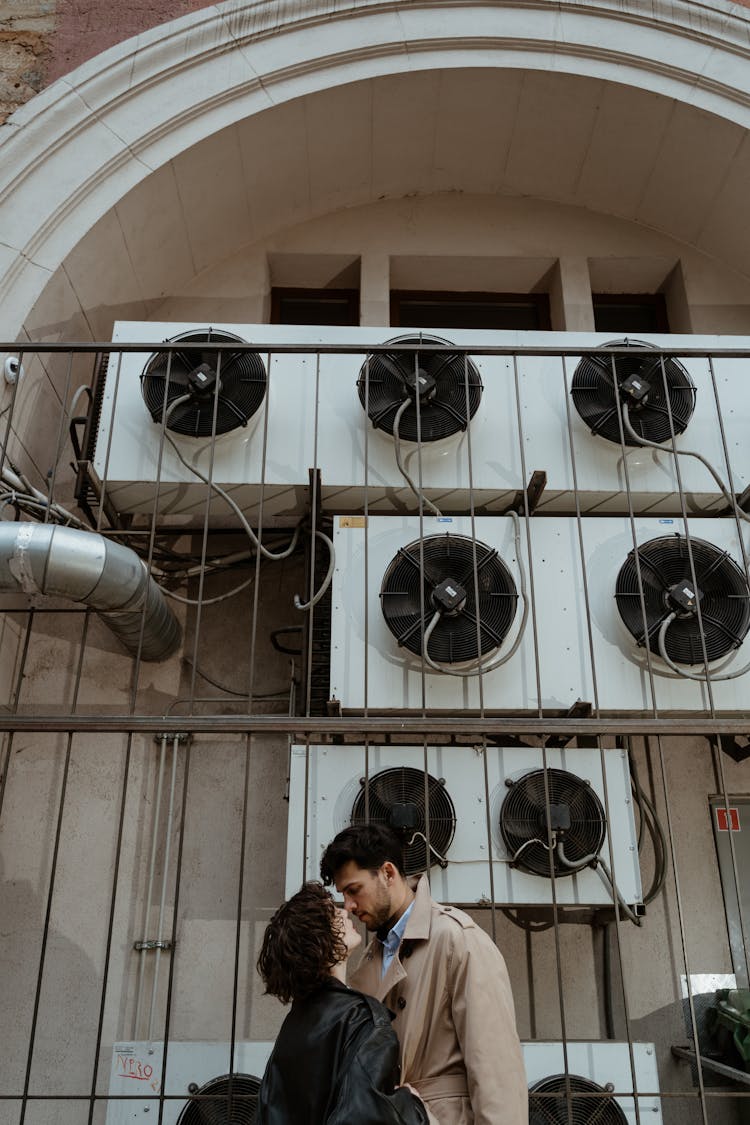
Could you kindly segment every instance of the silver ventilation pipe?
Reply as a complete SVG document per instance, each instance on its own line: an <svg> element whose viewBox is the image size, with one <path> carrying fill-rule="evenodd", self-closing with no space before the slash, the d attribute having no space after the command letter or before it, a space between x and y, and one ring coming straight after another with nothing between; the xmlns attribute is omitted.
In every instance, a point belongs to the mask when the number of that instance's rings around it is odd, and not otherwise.
<svg viewBox="0 0 750 1125"><path fill-rule="evenodd" d="M147 661L161 661L173 654L181 642L181 627L142 561L131 549L95 533L57 525L7 521L0 523L0 590L57 596L85 603L96 611L129 652Z"/></svg>

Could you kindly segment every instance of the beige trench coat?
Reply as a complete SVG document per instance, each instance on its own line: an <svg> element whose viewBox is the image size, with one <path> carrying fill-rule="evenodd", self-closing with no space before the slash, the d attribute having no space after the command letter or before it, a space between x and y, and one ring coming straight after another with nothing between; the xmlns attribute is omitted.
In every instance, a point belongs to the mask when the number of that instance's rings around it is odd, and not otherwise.
<svg viewBox="0 0 750 1125"><path fill-rule="evenodd" d="M441 1125L528 1125L527 1083L515 1019L511 988L504 959L490 938L463 911L436 903L431 897L426 875L416 884L416 898L399 951L381 980L382 944L372 940L350 982L354 987L384 1002L395 1014L394 1026L401 1046L401 1081L411 1083L422 1095L433 1119Z"/></svg>

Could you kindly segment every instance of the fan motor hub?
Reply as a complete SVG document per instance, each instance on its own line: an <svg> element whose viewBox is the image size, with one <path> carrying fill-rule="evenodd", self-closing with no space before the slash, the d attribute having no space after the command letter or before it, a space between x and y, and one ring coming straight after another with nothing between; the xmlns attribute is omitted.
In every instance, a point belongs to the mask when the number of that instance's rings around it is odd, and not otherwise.
<svg viewBox="0 0 750 1125"><path fill-rule="evenodd" d="M429 400L435 396L437 388L435 379L423 368L417 364L415 369L405 372L404 376L406 387L412 399Z"/></svg>
<svg viewBox="0 0 750 1125"><path fill-rule="evenodd" d="M564 835L571 827L571 818L570 807L567 803L549 804L549 816L544 808L540 811L539 820L539 829L545 836L548 829L552 835Z"/></svg>
<svg viewBox="0 0 750 1125"><path fill-rule="evenodd" d="M703 597L702 592L689 576L671 586L665 593L665 604L680 617L696 616L698 606Z"/></svg>
<svg viewBox="0 0 750 1125"><path fill-rule="evenodd" d="M651 385L648 381L638 374L630 374L619 385L621 398L625 401L634 406L641 406L646 404L651 390Z"/></svg>
<svg viewBox="0 0 750 1125"><path fill-rule="evenodd" d="M393 804L389 810L389 823L391 828L398 833L411 833L419 827L419 812L416 805L411 802L399 802Z"/></svg>
<svg viewBox="0 0 750 1125"><path fill-rule="evenodd" d="M217 375L217 370L208 363L204 362L187 372L188 389L192 396L203 398L215 393L217 382L219 383L218 391L221 392L221 383Z"/></svg>
<svg viewBox="0 0 750 1125"><path fill-rule="evenodd" d="M446 578L435 587L431 594L431 601L435 610L446 616L456 616L465 606L467 599L467 592L461 584L450 578Z"/></svg>

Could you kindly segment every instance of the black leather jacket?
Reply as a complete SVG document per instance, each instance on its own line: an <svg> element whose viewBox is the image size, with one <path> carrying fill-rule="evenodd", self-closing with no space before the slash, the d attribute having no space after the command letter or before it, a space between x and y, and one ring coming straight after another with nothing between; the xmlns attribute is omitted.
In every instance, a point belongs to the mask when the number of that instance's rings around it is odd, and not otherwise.
<svg viewBox="0 0 750 1125"><path fill-rule="evenodd" d="M393 1090L399 1076L398 1044L387 1009L376 1000L350 989L333 978L304 1001L295 1002L283 1023L264 1075L258 1099L256 1125L427 1125L428 1118L421 1102L406 1089Z"/></svg>

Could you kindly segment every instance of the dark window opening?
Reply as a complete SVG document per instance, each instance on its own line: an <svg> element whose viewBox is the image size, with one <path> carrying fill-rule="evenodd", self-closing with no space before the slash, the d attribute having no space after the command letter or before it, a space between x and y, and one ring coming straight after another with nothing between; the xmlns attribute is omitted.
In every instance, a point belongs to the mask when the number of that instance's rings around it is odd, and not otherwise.
<svg viewBox="0 0 750 1125"><path fill-rule="evenodd" d="M464 292L433 292L394 290L391 294L391 325L443 329L477 329L547 330L551 327L548 294L507 294Z"/></svg>
<svg viewBox="0 0 750 1125"><path fill-rule="evenodd" d="M665 333L670 331L668 322L665 298L660 292L655 294L592 294L595 328L599 332L612 332L632 334L648 332Z"/></svg>
<svg viewBox="0 0 750 1125"><path fill-rule="evenodd" d="M281 288L276 287L271 290L271 323L280 324L331 325L355 326L359 324L359 291L354 289Z"/></svg>

